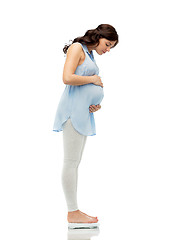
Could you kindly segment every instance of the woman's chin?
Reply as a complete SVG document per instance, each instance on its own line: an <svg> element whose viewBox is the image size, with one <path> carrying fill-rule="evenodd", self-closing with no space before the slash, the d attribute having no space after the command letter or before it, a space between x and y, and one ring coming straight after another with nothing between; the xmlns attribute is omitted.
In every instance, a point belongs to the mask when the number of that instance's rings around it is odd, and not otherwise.
<svg viewBox="0 0 187 240"><path fill-rule="evenodd" d="M100 55L104 54L103 53L102 51L97 52L99 51L95 51Z"/></svg>

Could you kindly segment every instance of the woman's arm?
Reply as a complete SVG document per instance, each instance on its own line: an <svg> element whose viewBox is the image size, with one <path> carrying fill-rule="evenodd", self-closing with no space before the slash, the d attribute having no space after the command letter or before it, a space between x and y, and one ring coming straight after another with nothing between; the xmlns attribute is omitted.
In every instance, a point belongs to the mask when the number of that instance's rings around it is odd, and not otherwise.
<svg viewBox="0 0 187 240"><path fill-rule="evenodd" d="M64 65L63 74L63 80L64 84L71 85L82 85L92 83L94 83L94 76L81 76L74 74L78 65L79 61L80 61L81 57L82 48L80 44L74 43L68 48L66 60Z"/></svg>

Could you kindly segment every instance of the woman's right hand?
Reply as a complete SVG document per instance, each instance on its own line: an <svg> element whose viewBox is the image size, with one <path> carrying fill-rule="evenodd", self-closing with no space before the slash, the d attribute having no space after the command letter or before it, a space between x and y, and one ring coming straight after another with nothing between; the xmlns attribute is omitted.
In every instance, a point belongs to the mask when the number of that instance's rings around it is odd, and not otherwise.
<svg viewBox="0 0 187 240"><path fill-rule="evenodd" d="M102 78L97 75L93 75L93 84L98 85L102 87L103 87L103 84L101 80L101 79Z"/></svg>

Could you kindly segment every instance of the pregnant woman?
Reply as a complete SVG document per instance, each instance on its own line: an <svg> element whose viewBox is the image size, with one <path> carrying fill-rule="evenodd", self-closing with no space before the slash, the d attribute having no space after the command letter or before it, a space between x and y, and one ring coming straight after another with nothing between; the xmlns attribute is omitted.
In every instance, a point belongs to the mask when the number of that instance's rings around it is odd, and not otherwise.
<svg viewBox="0 0 187 240"><path fill-rule="evenodd" d="M63 50L66 55L66 59L63 72L63 81L66 86L57 108L53 129L56 132L63 131L63 136L64 158L62 173L62 184L67 205L68 211L67 219L69 228L86 227L91 228L99 225L97 217L90 216L80 211L77 202L77 191L78 169L81 160L87 137L96 135L95 122L93 113L101 108L100 104L104 96L103 88L103 84L99 75L99 69L94 59L93 50L95 50L100 56L116 46L118 42L118 35L114 27L108 24L101 24L96 29L88 30L84 36L75 38L71 45L65 45Z"/></svg>

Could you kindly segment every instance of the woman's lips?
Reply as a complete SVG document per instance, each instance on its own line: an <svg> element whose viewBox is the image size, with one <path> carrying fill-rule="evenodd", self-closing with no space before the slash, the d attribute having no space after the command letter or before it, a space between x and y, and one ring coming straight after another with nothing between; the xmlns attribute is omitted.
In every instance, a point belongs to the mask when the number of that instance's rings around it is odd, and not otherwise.
<svg viewBox="0 0 187 240"><path fill-rule="evenodd" d="M105 53L104 50L103 53Z"/></svg>

